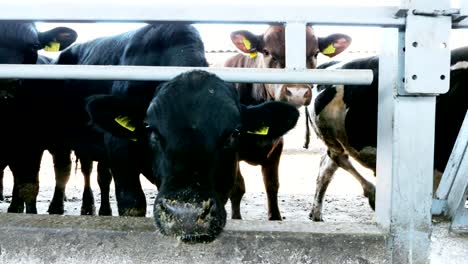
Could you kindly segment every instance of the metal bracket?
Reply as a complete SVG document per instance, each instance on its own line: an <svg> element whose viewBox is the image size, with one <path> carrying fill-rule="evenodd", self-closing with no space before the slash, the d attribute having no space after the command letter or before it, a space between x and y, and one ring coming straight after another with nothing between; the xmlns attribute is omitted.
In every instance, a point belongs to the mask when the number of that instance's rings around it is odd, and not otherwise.
<svg viewBox="0 0 468 264"><path fill-rule="evenodd" d="M461 9L455 8L451 8L449 9L440 9L432 10L416 9L412 9L411 12L413 15L424 16L434 17L441 16L448 16L452 17L452 22L457 23L468 17L468 15L463 15ZM409 9L400 9L396 12L395 17L407 17L408 15Z"/></svg>
<svg viewBox="0 0 468 264"><path fill-rule="evenodd" d="M429 10L413 9L412 12L414 15L427 16L455 16L460 14L460 9L455 9L437 10Z"/></svg>
<svg viewBox="0 0 468 264"><path fill-rule="evenodd" d="M407 13L407 25L405 35L405 62L404 87L398 91L400 95L417 94L439 94L447 92L449 87L450 69L450 60L449 37L451 26L451 17L445 15L437 15L437 12L415 12L412 11ZM444 12L448 14L451 12ZM441 14L445 13L439 12Z"/></svg>

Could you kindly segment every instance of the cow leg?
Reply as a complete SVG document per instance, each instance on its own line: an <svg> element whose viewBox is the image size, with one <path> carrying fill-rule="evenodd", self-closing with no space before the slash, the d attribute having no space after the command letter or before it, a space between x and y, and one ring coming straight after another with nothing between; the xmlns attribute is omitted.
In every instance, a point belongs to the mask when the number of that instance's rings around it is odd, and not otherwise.
<svg viewBox="0 0 468 264"><path fill-rule="evenodd" d="M110 200L109 196L110 192L110 186L112 179L112 175L107 164L103 162L99 162L98 165L97 169L98 171L97 176L97 180L100 187L101 193L101 203L99 211L99 215L104 216L111 216L112 214L112 210L110 204Z"/></svg>
<svg viewBox="0 0 468 264"><path fill-rule="evenodd" d="M36 201L39 189L39 178L38 178L43 151L38 149L27 149L27 151L22 151L23 154L20 159L14 159L10 167L15 178L14 183L12 202L8 208L8 212L21 213L24 211L24 203L26 206L26 213L31 214L37 214ZM21 160L21 164L17 162Z"/></svg>
<svg viewBox="0 0 468 264"><path fill-rule="evenodd" d="M282 219L278 205L279 174L278 171L279 163L283 147L283 143L282 138L278 144L277 144L269 155L266 162L262 163L262 169L263 179L267 195L268 205L268 219L271 220L282 220Z"/></svg>
<svg viewBox="0 0 468 264"><path fill-rule="evenodd" d="M311 211L309 215L309 218L314 221L323 221L322 214L323 199L329 184L333 178L334 174L338 168L338 165L326 154L321 157L319 172L316 181L316 189L315 193L313 206Z"/></svg>
<svg viewBox="0 0 468 264"><path fill-rule="evenodd" d="M245 185L243 177L239 168L238 167L236 181L232 192L230 197L231 203L231 218L234 219L242 219L240 209L240 205L242 198L245 193Z"/></svg>
<svg viewBox="0 0 468 264"><path fill-rule="evenodd" d="M107 154L109 158L111 168L111 172L114 179L116 197L119 214L121 216L146 216L146 199L140 183L139 176L140 175L138 155L133 154L139 152L134 145L129 141L116 138L108 134L105 135Z"/></svg>
<svg viewBox="0 0 468 264"><path fill-rule="evenodd" d="M24 211L24 200L21 199L19 195L19 191L18 186L19 188L18 181L18 177L15 176L15 172L14 169L11 168L14 177L14 181L12 193L12 198L9 206L7 210L7 212L12 213L23 213Z"/></svg>
<svg viewBox="0 0 468 264"><path fill-rule="evenodd" d="M81 172L82 172L84 179L84 187L82 199L81 214L82 215L95 215L96 213L94 198L93 193L91 187L90 179L93 166L93 161L90 159L85 158L81 157L83 155L80 155Z"/></svg>
<svg viewBox="0 0 468 264"><path fill-rule="evenodd" d="M4 200L3 189L4 189L3 186L4 171L2 169L0 172L0 201L3 201Z"/></svg>
<svg viewBox="0 0 468 264"><path fill-rule="evenodd" d="M370 205L373 210L375 210L375 188L374 184L370 182L361 175L354 167L351 163L349 159L348 155L342 154L340 155L332 156L332 159L342 168L347 171L356 178L361 185L363 189L364 192L364 196L368 198L369 205Z"/></svg>
<svg viewBox="0 0 468 264"><path fill-rule="evenodd" d="M4 200L4 196L3 192L4 188L3 182L4 176L4 170L6 169L7 163L5 162L1 162L0 165L0 201L2 201Z"/></svg>
<svg viewBox="0 0 468 264"><path fill-rule="evenodd" d="M115 185L115 190L118 208L119 214L121 216L140 216L142 217L146 215L146 201L145 196L139 181L131 181L124 179L120 177L119 173L113 173L114 177ZM137 178L138 180L139 175L138 173L132 174L132 178Z"/></svg>
<svg viewBox="0 0 468 264"><path fill-rule="evenodd" d="M66 184L68 183L70 177L71 169L71 161L70 156L71 150L63 148L64 149L49 149L49 150L53 157L55 177L56 183L53 197L48 209L49 214L64 214L64 205Z"/></svg>

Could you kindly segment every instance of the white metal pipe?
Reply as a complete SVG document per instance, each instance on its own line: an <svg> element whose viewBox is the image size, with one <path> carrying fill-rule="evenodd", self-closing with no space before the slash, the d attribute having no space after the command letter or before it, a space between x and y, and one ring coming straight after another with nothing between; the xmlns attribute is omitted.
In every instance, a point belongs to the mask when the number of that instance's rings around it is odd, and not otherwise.
<svg viewBox="0 0 468 264"><path fill-rule="evenodd" d="M73 22L118 21L122 22L129 21L141 22L160 21L174 21L212 23L264 23L295 22L299 21L305 23L339 25L343 24L350 25L379 26L405 26L405 20L401 17L394 17L399 7L391 6L369 6L316 5L311 1L294 1L276 2L272 4L266 4L260 1L245 2L239 1L216 1L208 0L186 1L163 1L159 2L142 0L124 1L92 1L86 0L65 2L57 0L17 0L13 1L1 1L0 20L16 20Z"/></svg>
<svg viewBox="0 0 468 264"><path fill-rule="evenodd" d="M265 69L243 68L216 68L194 67L173 67L151 66L133 66L75 65L32 65L10 64L0 64L0 79L12 78L27 79L70 79L93 80L155 80L166 81L171 79L183 72L191 70L204 70L215 74L224 80L229 82L268 83L304 83L327 84L345 84L366 85L372 83L373 75L371 70L311 70L295 71L284 69Z"/></svg>

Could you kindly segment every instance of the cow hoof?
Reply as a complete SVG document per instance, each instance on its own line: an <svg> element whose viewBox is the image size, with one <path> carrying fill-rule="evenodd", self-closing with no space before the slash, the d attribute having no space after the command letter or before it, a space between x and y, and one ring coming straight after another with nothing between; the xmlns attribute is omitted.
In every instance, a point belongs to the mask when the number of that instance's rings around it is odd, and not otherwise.
<svg viewBox="0 0 468 264"><path fill-rule="evenodd" d="M282 219L281 215L270 215L268 219L268 220L273 221L282 221Z"/></svg>
<svg viewBox="0 0 468 264"><path fill-rule="evenodd" d="M62 203L62 205L58 205L53 203L51 203L47 212L50 214L61 215L65 214L64 213L64 207Z"/></svg>
<svg viewBox="0 0 468 264"><path fill-rule="evenodd" d="M232 217L231 218L235 220L241 220L242 218L240 214L232 214Z"/></svg>
<svg viewBox="0 0 468 264"><path fill-rule="evenodd" d="M369 204L373 211L374 210L375 212L375 188L373 187L372 186L371 190L367 191L365 191L364 196L368 198L368 200Z"/></svg>
<svg viewBox="0 0 468 264"><path fill-rule="evenodd" d="M96 214L96 210L94 205L90 205L92 206L82 206L81 211L81 215L94 215Z"/></svg>
<svg viewBox="0 0 468 264"><path fill-rule="evenodd" d="M27 206L26 209L26 213L29 214L37 214L37 209L35 205L30 205L32 206Z"/></svg>
<svg viewBox="0 0 468 264"><path fill-rule="evenodd" d="M24 211L24 207L18 206L10 206L9 208L8 206L7 212L10 213L23 213Z"/></svg>
<svg viewBox="0 0 468 264"><path fill-rule="evenodd" d="M101 206L99 210L99 215L102 216L112 216L112 209L109 207L103 207Z"/></svg>
<svg viewBox="0 0 468 264"><path fill-rule="evenodd" d="M309 219L310 219L315 222L323 222L323 220L322 216L320 212L316 212L312 211L309 215Z"/></svg>

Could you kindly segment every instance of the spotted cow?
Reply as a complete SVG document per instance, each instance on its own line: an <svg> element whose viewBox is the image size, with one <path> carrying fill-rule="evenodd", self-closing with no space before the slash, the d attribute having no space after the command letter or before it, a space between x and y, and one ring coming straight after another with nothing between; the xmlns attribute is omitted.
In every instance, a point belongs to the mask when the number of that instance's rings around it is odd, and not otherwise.
<svg viewBox="0 0 468 264"><path fill-rule="evenodd" d="M375 77L370 85L319 85L317 89L321 91L316 97L312 111L313 126L317 134L327 146L327 153L322 157L318 174L316 192L310 218L315 221L322 221L322 206L325 192L337 169L342 168L350 173L358 180L362 187L371 207L375 208L375 186L363 177L354 167L349 160L349 155L365 167L373 170L375 176L376 164L378 89L378 57L371 57L352 61L343 65L341 69L371 69ZM462 48L452 51L452 66L450 76L450 88L447 93L439 95L436 100L436 110L434 162L435 178L434 186L438 186L437 177L443 172L447 163L465 114L468 109L468 48Z"/></svg>

